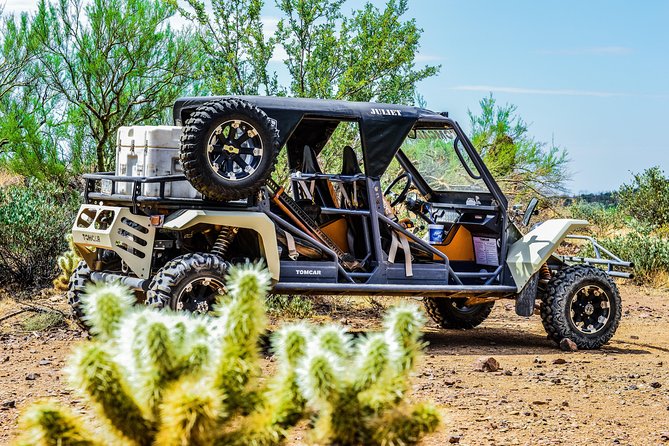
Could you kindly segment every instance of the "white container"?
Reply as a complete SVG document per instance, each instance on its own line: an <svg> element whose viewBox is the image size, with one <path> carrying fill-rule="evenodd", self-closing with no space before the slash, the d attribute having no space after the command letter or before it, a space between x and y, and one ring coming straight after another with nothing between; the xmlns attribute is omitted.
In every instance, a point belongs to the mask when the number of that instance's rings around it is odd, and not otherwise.
<svg viewBox="0 0 669 446"><path fill-rule="evenodd" d="M117 135L116 176L151 177L182 174L183 170L179 158L181 127L169 126L129 126L119 128ZM186 198L197 198L202 197L188 181L165 182L165 197ZM152 197L160 197L160 183L147 183L142 186L142 195ZM116 186L116 194L131 195L133 183L119 182Z"/></svg>
<svg viewBox="0 0 669 446"><path fill-rule="evenodd" d="M444 225L440 224L428 224L428 239L430 244L438 244L442 243L444 234Z"/></svg>

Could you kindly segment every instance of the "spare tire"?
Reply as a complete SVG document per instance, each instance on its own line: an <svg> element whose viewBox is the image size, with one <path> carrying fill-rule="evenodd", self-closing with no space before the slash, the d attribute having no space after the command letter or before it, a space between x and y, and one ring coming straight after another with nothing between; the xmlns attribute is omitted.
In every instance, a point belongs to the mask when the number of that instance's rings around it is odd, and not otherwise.
<svg viewBox="0 0 669 446"><path fill-rule="evenodd" d="M222 99L208 102L197 108L186 121L182 132L180 157L185 176L196 189L209 199L226 201L248 198L257 192L271 174L274 168L279 148L279 134L275 121L271 119L259 108L245 101L237 99Z"/></svg>

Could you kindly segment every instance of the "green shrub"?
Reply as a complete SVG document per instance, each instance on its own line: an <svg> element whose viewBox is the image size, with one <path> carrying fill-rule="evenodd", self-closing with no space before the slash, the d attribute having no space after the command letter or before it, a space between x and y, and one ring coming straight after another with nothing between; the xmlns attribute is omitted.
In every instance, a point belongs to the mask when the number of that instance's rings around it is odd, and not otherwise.
<svg viewBox="0 0 669 446"><path fill-rule="evenodd" d="M255 265L232 269L227 280L229 295L221 298L215 309L215 317L158 310L147 307L133 307L134 296L119 285L91 288L82 301L87 320L95 337L93 341L80 346L70 361L70 380L91 408L93 423L88 424L78 415L53 403L38 403L27 410L22 419L22 445L91 445L114 444L143 445L276 445L285 443L287 429L310 415L315 419L311 434L323 444L353 445L412 444L437 427L438 416L428 405L409 406L402 400L408 388L406 380L422 346L418 339L423 320L416 307L400 307L387 316L385 333L371 335L355 345L343 329L329 326L315 330L303 323L284 327L272 338L278 371L272 376L261 380L259 338L265 327L264 299L270 283L269 274ZM350 417L332 411L343 408Z"/></svg>
<svg viewBox="0 0 669 446"><path fill-rule="evenodd" d="M591 203L584 201L579 201L568 207L569 214L572 218L579 219L583 219L589 221L591 225L588 229L591 233L597 237L606 237L612 234L617 230L625 226L625 219L620 210L614 206L609 206L599 203Z"/></svg>
<svg viewBox="0 0 669 446"><path fill-rule="evenodd" d="M669 178L665 177L664 172L658 167L652 167L639 174L635 174L632 183L622 185L618 193L618 198L621 208L624 212L637 220L646 226L657 227L669 226Z"/></svg>
<svg viewBox="0 0 669 446"><path fill-rule="evenodd" d="M26 331L45 331L51 328L59 326L64 323L64 317L62 313L57 311L45 311L32 315L21 322L22 329Z"/></svg>
<svg viewBox="0 0 669 446"><path fill-rule="evenodd" d="M651 284L659 284L666 281L669 271L669 239L658 236L654 234L647 228L636 228L630 232L599 241L602 245L624 260L632 261L634 264L634 270L635 278L638 283Z"/></svg>
<svg viewBox="0 0 669 446"><path fill-rule="evenodd" d="M65 249L67 245L63 235L70 231L78 203L77 195L71 190L47 183L31 180L21 184L13 184L0 188L0 259L0 284L19 283L25 286L42 286L48 284L56 273L56 259Z"/></svg>
<svg viewBox="0 0 669 446"><path fill-rule="evenodd" d="M306 297L298 295L283 295L273 294L268 297L266 302L268 313L283 317L303 319L312 315L314 311L312 301Z"/></svg>

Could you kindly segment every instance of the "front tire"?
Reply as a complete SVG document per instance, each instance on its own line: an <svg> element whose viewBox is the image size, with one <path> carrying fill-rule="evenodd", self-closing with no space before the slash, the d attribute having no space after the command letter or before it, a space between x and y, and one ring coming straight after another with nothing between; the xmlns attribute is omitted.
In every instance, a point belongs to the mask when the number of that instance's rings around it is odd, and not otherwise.
<svg viewBox="0 0 669 446"><path fill-rule="evenodd" d="M72 309L73 314L77 322L86 328L86 324L83 320L84 315L81 303L81 297L85 292L87 287L91 282L91 271L85 261L81 260L71 275L67 295L68 303Z"/></svg>
<svg viewBox="0 0 669 446"><path fill-rule="evenodd" d="M448 329L472 329L484 322L490 314L494 305L494 301L492 302L469 306L464 305L465 299L424 298L424 305L427 313L441 328Z"/></svg>
<svg viewBox="0 0 669 446"><path fill-rule="evenodd" d="M185 123L182 134L180 157L186 177L194 187L207 198L224 201L248 198L257 192L269 177L274 169L279 147L279 134L275 122L271 119L259 108L245 101L236 99L228 99L208 102L197 108Z"/></svg>
<svg viewBox="0 0 669 446"><path fill-rule="evenodd" d="M566 338L571 339L581 349L598 349L612 338L618 327L622 314L622 304L620 294L614 281L602 270L588 266L577 265L558 271L548 284L546 292L542 297L541 308L541 316L544 327L550 339L557 343Z"/></svg>
<svg viewBox="0 0 669 446"><path fill-rule="evenodd" d="M210 311L217 300L217 296L225 293L224 278L228 269L228 263L216 255L207 253L193 253L178 257L169 262L158 271L151 281L147 294L146 304L158 308L169 308L176 311L186 311L204 313Z"/></svg>

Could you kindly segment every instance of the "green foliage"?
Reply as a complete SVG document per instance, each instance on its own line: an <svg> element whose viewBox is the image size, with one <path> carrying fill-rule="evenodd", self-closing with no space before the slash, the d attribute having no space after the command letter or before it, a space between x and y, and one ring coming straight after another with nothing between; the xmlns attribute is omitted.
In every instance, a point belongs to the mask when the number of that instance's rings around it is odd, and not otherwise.
<svg viewBox="0 0 669 446"><path fill-rule="evenodd" d="M309 298L298 295L279 295L273 294L268 297L266 302L268 313L278 315L282 317L295 318L302 319L311 316L313 313L313 303Z"/></svg>
<svg viewBox="0 0 669 446"><path fill-rule="evenodd" d="M24 13L17 17L13 15L3 16L2 8L0 8L0 101L6 98L14 88L28 84L30 80L26 72L26 65L31 61L34 56L36 47L30 28L28 15Z"/></svg>
<svg viewBox="0 0 669 446"><path fill-rule="evenodd" d="M60 0L52 2L41 0L32 25L39 47L36 56L40 82L61 96L63 108L72 128L84 127L93 144L89 147L88 138L81 140L85 147L75 147L72 155L94 153L98 171L108 169L113 165L114 155L115 132L122 125L150 123L156 120L165 109L171 106L175 98L186 91L185 86L193 81L193 72L198 63L198 52L193 50L192 37L186 32L173 32L168 22L175 12L174 7L161 0L95 0L84 3L80 0ZM74 161L86 163L86 159Z"/></svg>
<svg viewBox="0 0 669 446"><path fill-rule="evenodd" d="M347 17L342 14L343 0L279 0L276 5L283 14L274 35L265 38L261 16L264 0L240 0L232 2L220 0L187 0L188 7L180 8L182 15L198 24L198 37L206 59L204 65L204 81L210 91L219 94L289 94L300 97L333 98L364 101L372 100L389 102L412 103L416 97L416 83L437 73L439 67L427 66L416 69L414 62L422 30L416 26L415 20L402 21L401 16L407 12L407 0L389 0L381 11L369 2ZM285 64L291 79L289 90L284 89L278 85L276 72L268 69L268 64L274 53L282 50L286 52ZM169 1L178 7L178 1Z"/></svg>
<svg viewBox="0 0 669 446"><path fill-rule="evenodd" d="M268 69L268 64L272 56L276 42L274 38L266 39L263 32L264 27L261 18L262 7L264 2L260 0L238 0L234 1L214 0L207 2L199 0L185 0L189 7L181 7L177 1L170 0L179 10L184 17L197 24L198 28L197 37L205 58L203 65L204 84L212 93L222 95L232 94L245 95L272 95L280 93L276 73L271 73Z"/></svg>
<svg viewBox="0 0 669 446"><path fill-rule="evenodd" d="M39 286L48 284L54 278L57 254L64 250L66 245L63 234L69 232L78 206L77 194L69 189L29 179L25 184L9 185L0 189L0 260L0 283L20 283L26 286Z"/></svg>
<svg viewBox="0 0 669 446"><path fill-rule="evenodd" d="M620 187L618 194L618 198L621 210L641 223L653 227L669 227L669 180L658 166L647 169L643 172L638 174L634 174L634 178L631 184L625 184Z"/></svg>
<svg viewBox="0 0 669 446"><path fill-rule="evenodd" d="M361 9L353 11L351 17L344 17L341 12L344 0L280 0L276 3L285 16L279 22L276 36L287 55L285 62L291 77L291 94L300 97L332 98L363 101L375 100L383 102L412 103L416 96L415 85L421 80L436 74L439 67L427 66L415 70L414 62L422 32L416 25L415 20L402 21L401 17L407 10L407 0L389 0L382 11L368 2Z"/></svg>
<svg viewBox="0 0 669 446"><path fill-rule="evenodd" d="M655 234L650 228L638 226L628 232L607 238L599 241L603 246L621 258L634 263L634 275L637 283L656 285L665 285L669 275L669 239ZM592 255L591 249L583 254Z"/></svg>
<svg viewBox="0 0 669 446"><path fill-rule="evenodd" d="M528 126L517 114L517 107L513 105L498 106L495 99L491 95L480 101L481 111L480 115L469 112L472 129L472 142L483 158L488 168L507 194L514 195L538 194L546 196L565 190L565 182L569 177L567 152L554 145L538 142L528 134Z"/></svg>
<svg viewBox="0 0 669 446"><path fill-rule="evenodd" d="M32 315L21 322L22 329L26 331L45 331L63 324L64 322L64 317L62 313L57 311L45 311Z"/></svg>
<svg viewBox="0 0 669 446"><path fill-rule="evenodd" d="M65 239L68 245L68 250L63 253L57 260L57 264L61 271L61 274L52 282L55 289L61 291L68 291L70 278L73 272L81 259L75 250L73 243L72 234L66 234Z"/></svg>
<svg viewBox="0 0 669 446"><path fill-rule="evenodd" d="M407 138L400 149L415 163L418 170L431 187L436 190L447 190L451 189L460 190L487 191L486 187L482 180L476 180L469 176L456 154L453 141L454 133L435 130L417 130L414 138ZM393 180L399 173L401 168L398 162L394 161L384 177L388 182ZM463 157L472 171L476 173L476 169L463 150Z"/></svg>
<svg viewBox="0 0 669 446"><path fill-rule="evenodd" d="M590 203L585 201L580 200L569 206L568 211L572 218L587 220L590 224L589 229L595 237L599 238L606 237L613 235L619 230L625 227L626 223L623 215L617 207L595 202Z"/></svg>
<svg viewBox="0 0 669 446"><path fill-rule="evenodd" d="M50 114L54 105L54 94L38 81L38 74L35 67L35 59L38 47L37 40L28 15L24 13L19 16L9 15L0 20L0 166L22 175L33 176L39 179L55 179L62 183L64 170L64 166L60 158L56 127L57 126Z"/></svg>
<svg viewBox="0 0 669 446"><path fill-rule="evenodd" d="M60 149L64 141L63 128L53 112L58 103L57 97L44 86L36 83L15 89L13 93L0 100L0 164L3 168L20 175L32 177L42 180L49 180L62 184L66 183L66 166Z"/></svg>
<svg viewBox="0 0 669 446"><path fill-rule="evenodd" d="M171 312L132 306L133 296L120 286L92 287L82 301L87 320L95 337L93 341L79 346L71 359L68 372L71 384L78 389L92 411L90 428L81 416L49 403L42 403L28 409L22 419L22 437L19 444L44 445L68 444L201 445L276 445L285 443L287 430L309 415L314 417L313 438L324 444L413 444L437 426L438 417L434 409L426 405L409 406L402 401L408 388L407 379L416 357L422 347L419 338L423 317L415 307L403 306L392 311L385 320L385 332L370 335L353 345L351 336L339 327L330 326L314 329L304 324L286 325L275 334L272 341L277 367L276 375L260 380L258 340L265 327L264 298L270 283L269 274L258 266L249 265L232 269L227 280L229 295L221 298L215 308L215 316Z"/></svg>

